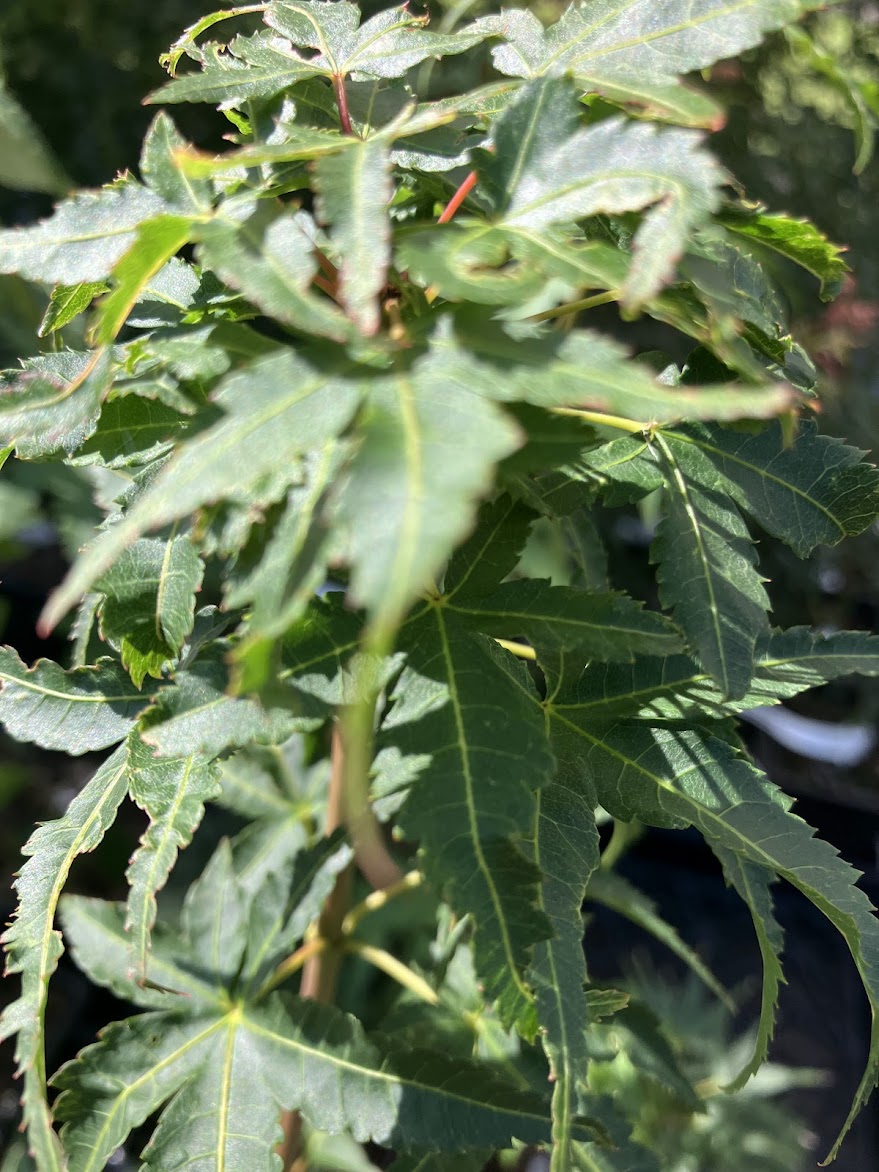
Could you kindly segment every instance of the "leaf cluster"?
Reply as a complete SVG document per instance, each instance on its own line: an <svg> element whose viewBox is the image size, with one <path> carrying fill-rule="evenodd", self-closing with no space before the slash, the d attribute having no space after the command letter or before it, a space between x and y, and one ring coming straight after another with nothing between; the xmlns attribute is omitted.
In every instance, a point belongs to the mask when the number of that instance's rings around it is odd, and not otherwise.
<svg viewBox="0 0 879 1172"><path fill-rule="evenodd" d="M830 298L846 272L838 250L813 227L740 201L707 146L719 109L680 77L752 46L811 7L793 0L572 5L548 30L527 10L511 10L441 33L402 6L365 19L349 0L277 0L211 14L185 32L164 60L172 76L150 101L218 105L233 129L220 155L196 150L162 111L147 132L138 173L64 201L45 222L0 233L0 269L46 285L44 329L60 346L6 373L0 397L0 440L17 458L92 470L106 514L43 613L47 630L76 608L72 663L24 665L11 649L0 658L0 719L13 737L72 754L113 750L61 819L35 831L18 881L19 911L4 940L22 993L1 1019L4 1036L17 1035L29 1140L40 1172L101 1169L134 1128L159 1113L145 1168L267 1169L294 1111L311 1127L392 1148L399 1168L474 1168L513 1142L549 1145L553 1170L656 1167L602 1087L601 1069L618 1051L689 1114L702 1103L646 1007L589 984L583 949L583 899L605 903L659 936L725 997L702 962L600 855L597 819L700 830L752 914L764 964L763 1009L753 1053L733 1082L740 1087L767 1057L782 971L782 935L772 911L772 883L783 878L809 897L846 939L875 1016L879 1007L879 928L854 871L791 810L791 802L745 755L734 718L848 673L879 674L877 640L863 633L774 629L753 533L759 527L801 556L866 530L879 514L879 474L857 450L820 433L808 414L814 370L791 335L770 260L778 254L817 277ZM79 965L142 1012L115 1025L55 1076L57 1133L49 1106L43 1025L49 982L63 947L55 915L74 858L97 846L127 794L149 821L130 863L125 906L66 897L60 920ZM659 608L612 588L593 514L650 498L662 516L652 540ZM190 889L178 924L157 917L157 896L211 801L248 820ZM360 930L368 913L420 886L438 927L430 948L406 964ZM400 988L375 1036L331 1003L332 967L352 955L379 969ZM476 90L428 101L416 91L417 66L486 44L498 75ZM638 314L678 331L686 361L633 355L619 337ZM569 552L566 584L527 575L523 556L537 526L554 533ZM353 909L343 906L355 863L378 891ZM870 1059L843 1135L879 1074L876 1024ZM614 328L584 327L581 311L617 305ZM85 323L88 349L64 346L71 322ZM261 27L242 34L231 21L259 12Z"/></svg>

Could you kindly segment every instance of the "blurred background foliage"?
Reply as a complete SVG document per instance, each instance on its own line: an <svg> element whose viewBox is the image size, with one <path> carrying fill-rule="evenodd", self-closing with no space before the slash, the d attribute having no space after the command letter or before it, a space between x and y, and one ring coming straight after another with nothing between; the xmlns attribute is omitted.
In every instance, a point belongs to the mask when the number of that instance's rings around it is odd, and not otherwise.
<svg viewBox="0 0 879 1172"><path fill-rule="evenodd" d="M867 0L836 4L734 62L722 62L691 83L708 89L728 110L727 122L711 143L750 200L814 221L831 239L848 246L852 273L837 301L822 305L816 284L800 271L779 270L794 332L818 363L822 414L828 431L869 449L879 434L879 169L873 160L873 138L879 119L879 4ZM48 213L54 201L77 186L97 186L137 163L141 139L152 114L141 99L163 82L158 55L210 6L198 0L3 0L0 10L0 223L22 225ZM782 1014L781 1052L797 1067L771 1066L739 1096L711 1098L705 1115L682 1112L665 1087L631 1068L622 1053L601 1065L600 1078L629 1104L670 1172L735 1172L747 1168L794 1172L815 1162L808 1149L821 1140L777 1100L782 1092L820 1080L810 1066L822 1065L837 1075L839 1102L846 1101L845 1070L863 1010L854 1004L846 1021L834 1021L825 1049L798 1044L799 1012L796 1006ZM34 619L66 560L99 518L100 474L94 470L9 463L0 482L0 636L29 661L44 653L65 660L65 643L40 644L34 634ZM775 779L814 808L802 811L863 870L874 902L879 831L879 752L874 748L845 769L755 727L749 734L754 751ZM779 624L879 629L879 533L869 532L803 564L766 537L760 549ZM680 1064L700 1086L721 1086L748 1040L733 1035L727 1018L679 976L640 967L625 985L655 1016ZM35 820L57 816L94 766L1 741L0 751L0 857L8 875ZM713 936L704 926L719 914L697 890L708 864L650 834L631 852L640 885L669 892L665 913L683 927L677 909L686 905L690 942L709 952L731 942L724 904ZM658 503L649 499L639 508L595 514L614 583L652 602L653 577L646 555ZM37 336L49 291L12 277L0 277L0 369L59 341ZM64 964L57 979L57 1061L88 1041L115 1010ZM797 706L805 716L877 730L879 693L874 680L835 685L809 695ZM97 854L83 861L75 876L80 891L118 896L127 855L142 825L133 807ZM812 1016L821 1007L826 987L840 993L830 949L800 923L790 930L807 938L793 957L792 985L808 977ZM479 83L488 71L487 51L451 59L442 71L424 65L413 80L424 94ZM225 122L209 108L178 106L173 113L184 134L207 148L220 148ZM874 1109L845 1148L837 1168L857 1172L877 1165L877 1114ZM214 810L175 875L177 888L185 886L228 825L228 814ZM312 1167L361 1171L374 1166L358 1149L314 1136ZM497 5L481 0L431 0L434 27L450 30ZM566 549L538 534L528 553L531 569L563 580L570 572ZM598 919L593 926L598 969L612 970L632 941ZM356 969L341 992L348 1007L366 1017L376 991ZM11 1136L17 1095L4 1068L0 1091L0 1125ZM591 313L589 323L631 339L611 306ZM836 1117L841 1111L820 1096L796 1102L807 1117ZM20 1172L28 1166L20 1144L13 1141L0 1161L0 1172ZM675 351L676 339L644 325L643 349ZM385 944L431 926L387 923L377 927ZM549 22L564 4L543 0L529 7ZM66 345L82 344L73 327L62 338ZM815 952L823 950L825 966L816 978ZM757 960L750 943L743 953L752 969ZM526 1166L522 1154L511 1153L509 1166ZM367 13L387 5L366 0Z"/></svg>

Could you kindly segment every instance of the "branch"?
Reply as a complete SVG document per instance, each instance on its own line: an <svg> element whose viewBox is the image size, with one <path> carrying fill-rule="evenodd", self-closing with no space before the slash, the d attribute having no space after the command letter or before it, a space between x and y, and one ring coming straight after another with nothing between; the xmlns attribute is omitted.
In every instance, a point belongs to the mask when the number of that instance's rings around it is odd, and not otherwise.
<svg viewBox="0 0 879 1172"><path fill-rule="evenodd" d="M452 219L468 195L476 185L478 178L477 171L471 171L461 184L448 203L438 219L439 224L447 223Z"/></svg>

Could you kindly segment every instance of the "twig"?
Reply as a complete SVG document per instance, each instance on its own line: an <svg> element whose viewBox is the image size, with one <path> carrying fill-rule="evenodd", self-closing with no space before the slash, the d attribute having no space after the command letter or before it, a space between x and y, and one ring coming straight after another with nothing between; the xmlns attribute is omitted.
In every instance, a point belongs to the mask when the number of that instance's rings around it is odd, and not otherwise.
<svg viewBox="0 0 879 1172"><path fill-rule="evenodd" d="M333 74L333 86L342 130L345 135L352 135L353 131L350 116L344 79L341 74Z"/></svg>
<svg viewBox="0 0 879 1172"><path fill-rule="evenodd" d="M476 185L478 178L477 171L471 171L461 184L448 203L438 219L438 223L443 224L449 222L456 213L468 195Z"/></svg>
<svg viewBox="0 0 879 1172"><path fill-rule="evenodd" d="M542 322L593 308L601 305L610 303L618 300L620 296L620 290L611 290L556 307L531 316L527 320L531 322Z"/></svg>

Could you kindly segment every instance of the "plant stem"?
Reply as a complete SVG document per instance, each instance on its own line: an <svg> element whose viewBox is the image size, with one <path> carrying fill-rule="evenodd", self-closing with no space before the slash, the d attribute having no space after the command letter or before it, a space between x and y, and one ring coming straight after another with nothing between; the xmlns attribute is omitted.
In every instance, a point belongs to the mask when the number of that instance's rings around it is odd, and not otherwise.
<svg viewBox="0 0 879 1172"><path fill-rule="evenodd" d="M374 891L348 912L342 924L342 934L347 937L352 934L361 920L374 911L379 909L398 896L417 889L424 881L422 873L417 870L413 870L404 875L399 881L382 889Z"/></svg>
<svg viewBox="0 0 879 1172"><path fill-rule="evenodd" d="M319 919L315 939L306 942L297 952L304 955L299 996L329 1004L333 999L340 960L338 950L331 947L338 938L350 901L352 870L350 865L338 874L335 886L325 902ZM334 725L331 746L331 771L327 803L325 833L330 834L341 822L344 797L344 755L338 725ZM297 1111L285 1111L280 1118L284 1137L278 1150L285 1172L292 1172L302 1148L301 1117ZM271 982L285 966L290 965L286 975L293 971L295 953L272 975Z"/></svg>
<svg viewBox="0 0 879 1172"><path fill-rule="evenodd" d="M369 774L373 752L375 705L380 690L379 675L387 650L387 640L374 636L366 641L356 670L352 702L344 707L341 714L341 735L344 746L343 783L343 814L359 869L373 888L380 890L398 884L404 875L387 851L383 831L376 819L369 800Z"/></svg>
<svg viewBox="0 0 879 1172"><path fill-rule="evenodd" d="M348 105L346 88L343 76L339 74L333 74L333 86L342 130L344 134L349 135L353 134Z"/></svg>
<svg viewBox="0 0 879 1172"><path fill-rule="evenodd" d="M344 951L359 956L386 974L402 986L408 989L421 999L432 1005L438 1004L439 998L435 991L425 980L388 952L356 939L348 938L343 941L342 947Z"/></svg>
<svg viewBox="0 0 879 1172"><path fill-rule="evenodd" d="M577 408L558 407L549 409L551 413L576 417L592 424L614 428L633 434L643 433L650 430L651 425L646 423L632 420L619 416Z"/></svg>
<svg viewBox="0 0 879 1172"><path fill-rule="evenodd" d="M615 867L630 847L640 836L642 832L640 824L636 822L627 823L615 818L611 837L601 855L600 865L602 869L609 870Z"/></svg>
<svg viewBox="0 0 879 1172"><path fill-rule="evenodd" d="M477 171L471 171L461 184L448 203L438 219L438 223L443 224L450 221L463 203L467 196L476 185L478 178Z"/></svg>
<svg viewBox="0 0 879 1172"><path fill-rule="evenodd" d="M564 304L531 316L527 320L531 322L542 322L586 310L619 300L620 294L619 290L611 290L572 302Z"/></svg>

